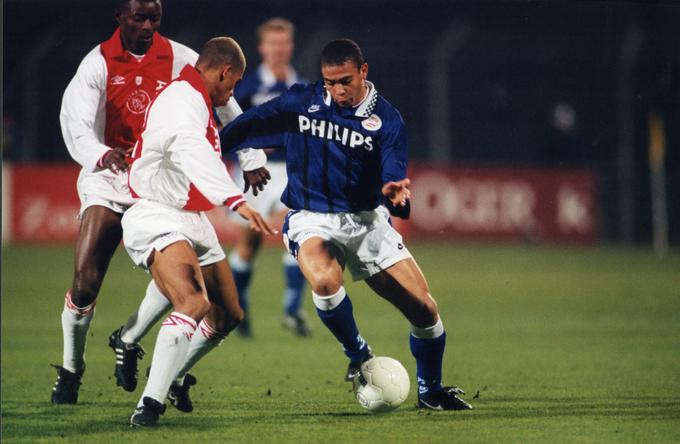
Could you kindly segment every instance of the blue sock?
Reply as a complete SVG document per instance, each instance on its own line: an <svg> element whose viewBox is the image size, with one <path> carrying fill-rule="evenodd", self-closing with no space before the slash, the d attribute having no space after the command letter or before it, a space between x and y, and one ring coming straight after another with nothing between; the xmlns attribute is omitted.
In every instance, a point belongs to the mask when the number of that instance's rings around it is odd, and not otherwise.
<svg viewBox="0 0 680 444"><path fill-rule="evenodd" d="M446 340L446 334L445 332L436 338L428 339L417 338L412 333L410 336L410 348L413 356L415 357L417 365L417 379L419 396L426 395L432 390L436 391L442 388L442 363Z"/></svg>
<svg viewBox="0 0 680 444"><path fill-rule="evenodd" d="M248 312L250 303L249 290L252 274L252 269L249 263L243 260L238 253L235 251L229 255L229 261L237 290L240 305L245 312Z"/></svg>
<svg viewBox="0 0 680 444"><path fill-rule="evenodd" d="M298 313L301 307L302 303L305 279L297 263L291 255L286 253L284 257L284 271L286 286L284 293L284 310L286 314L292 316ZM288 258L292 259L292 263L289 259Z"/></svg>
<svg viewBox="0 0 680 444"><path fill-rule="evenodd" d="M353 309L352 304L345 292L343 287L335 296L323 298L315 294L313 295L315 304L317 307L317 313L323 323L333 334L341 344L346 355L352 361L360 361L368 352L368 346L366 342L359 333L353 314ZM327 301L331 299L341 300L341 302L330 309L320 308L322 304L321 300Z"/></svg>

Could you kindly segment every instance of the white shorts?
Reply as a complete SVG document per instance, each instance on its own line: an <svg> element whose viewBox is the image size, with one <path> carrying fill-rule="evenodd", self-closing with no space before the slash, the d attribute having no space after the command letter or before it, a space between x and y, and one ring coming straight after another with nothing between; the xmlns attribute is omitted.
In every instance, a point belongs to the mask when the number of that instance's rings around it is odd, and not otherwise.
<svg viewBox="0 0 680 444"><path fill-rule="evenodd" d="M106 207L117 213L124 213L130 206L134 204L135 200L131 195L128 185L128 176L127 172L123 172L117 175L108 170L103 170L95 172L88 172L81 169L77 184L78 193L81 204L79 218L87 208L97 205Z"/></svg>
<svg viewBox="0 0 680 444"><path fill-rule="evenodd" d="M285 162L270 162L266 166L270 173L271 178L265 186L263 191L259 191L257 196L253 196L250 190L246 197L249 204L265 218L270 218L288 208L281 202L281 196L287 184L287 174ZM232 171L232 176L236 184L242 189L244 185L243 172L236 166ZM233 211L229 211L231 217L241 225L249 226L249 221L245 220Z"/></svg>
<svg viewBox="0 0 680 444"><path fill-rule="evenodd" d="M224 259L225 255L220 245L214 229L204 212L187 211L156 202L141 199L124 213L122 220L123 234L123 239L126 250L136 265L148 269L148 258L154 250L160 251L169 245L179 241L186 240L193 248L196 253L200 266L206 266Z"/></svg>
<svg viewBox="0 0 680 444"><path fill-rule="evenodd" d="M289 252L296 257L300 246L307 240L313 237L319 237L333 243L343 253L346 266L349 270L354 281L363 280L405 259L413 257L403 243L402 236L389 224L389 214L386 208L379 207L374 210L354 213L318 213L305 210L288 212L283 229L283 240Z"/></svg>

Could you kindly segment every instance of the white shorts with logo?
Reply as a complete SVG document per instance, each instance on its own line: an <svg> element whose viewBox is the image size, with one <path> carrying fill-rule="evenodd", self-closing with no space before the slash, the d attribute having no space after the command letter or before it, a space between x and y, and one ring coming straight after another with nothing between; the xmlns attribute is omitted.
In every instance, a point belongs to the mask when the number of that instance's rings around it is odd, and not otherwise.
<svg viewBox="0 0 680 444"><path fill-rule="evenodd" d="M213 227L204 212L187 211L149 200L141 199L125 212L122 219L123 239L126 250L136 265L148 269L148 259L154 250L161 251L166 247L176 242L184 240L190 244L196 253L200 266L206 266L224 259L225 255Z"/></svg>
<svg viewBox="0 0 680 444"><path fill-rule="evenodd" d="M128 185L128 176L127 172L123 172L115 174L109 170L102 170L95 172L90 172L81 170L77 184L78 193L81 204L79 215L80 218L84 211L91 206L103 206L117 213L124 213L130 206L134 204L135 200L131 195Z"/></svg>
<svg viewBox="0 0 680 444"><path fill-rule="evenodd" d="M346 266L349 270L354 281L363 280L405 259L413 257L403 243L402 236L391 226L387 209L379 206L376 210L353 213L318 213L305 210L288 212L283 229L283 240L289 252L296 257L300 246L307 240L313 237L319 237L333 243L343 253Z"/></svg>
<svg viewBox="0 0 680 444"><path fill-rule="evenodd" d="M266 166L270 173L271 178L265 186L263 191L258 191L258 196L253 196L250 190L246 197L249 204L265 218L269 218L287 209L287 208L281 201L281 196L287 184L287 174L285 162L269 162ZM236 184L243 189L244 183L242 171L236 166L232 171L232 176ZM231 217L240 224L248 226L249 222L230 210Z"/></svg>

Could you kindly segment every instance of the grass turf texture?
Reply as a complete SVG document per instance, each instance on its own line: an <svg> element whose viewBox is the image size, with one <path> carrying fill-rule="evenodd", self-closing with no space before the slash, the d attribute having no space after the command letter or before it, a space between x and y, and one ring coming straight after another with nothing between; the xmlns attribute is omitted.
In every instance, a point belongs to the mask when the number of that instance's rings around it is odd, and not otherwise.
<svg viewBox="0 0 680 444"><path fill-rule="evenodd" d="M677 251L664 261L657 261L647 251L623 249L558 249L522 246L439 246L423 244L411 246L438 301L449 338L445 359L445 383L463 386L476 410L468 412L423 412L415 409L415 364L408 349L408 325L398 312L359 283L347 283L360 329L377 353L399 359L411 374L412 388L408 401L396 412L378 416L365 413L352 397L349 384L342 381L347 362L338 345L314 315L309 297L304 301L315 333L311 339L299 339L281 328L281 251L272 248L263 250L251 294L255 339L229 338L193 370L200 383L193 389L195 412L185 415L169 407L156 430L129 429L126 422L145 383L143 376L134 395L121 390L112 378L114 359L106 338L140 302L149 276L135 268L121 248L115 257L102 289L88 339L87 366L78 406L51 406L49 399L55 373L48 363L61 363L62 343L60 321L64 293L71 279L72 248L3 247L2 302L2 442L146 442L155 438L170 442L529 442L678 442L680 438L680 256ZM149 365L157 328L142 341L147 350L140 373Z"/></svg>

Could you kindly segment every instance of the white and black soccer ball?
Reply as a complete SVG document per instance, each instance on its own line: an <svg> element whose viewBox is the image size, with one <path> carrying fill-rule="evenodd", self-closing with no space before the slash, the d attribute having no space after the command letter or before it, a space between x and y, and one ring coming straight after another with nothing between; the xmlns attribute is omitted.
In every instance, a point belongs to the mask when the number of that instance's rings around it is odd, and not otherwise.
<svg viewBox="0 0 680 444"><path fill-rule="evenodd" d="M370 359L362 364L360 375L354 380L354 391L359 404L370 412L375 413L382 413L391 411L402 405L408 396L410 388L410 381L407 371L400 362L390 357L379 356Z"/></svg>

